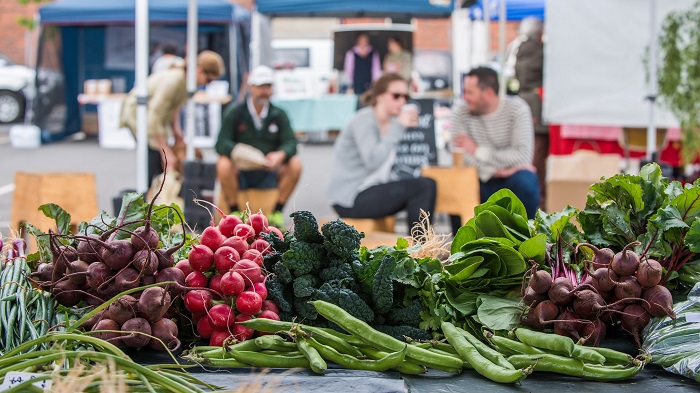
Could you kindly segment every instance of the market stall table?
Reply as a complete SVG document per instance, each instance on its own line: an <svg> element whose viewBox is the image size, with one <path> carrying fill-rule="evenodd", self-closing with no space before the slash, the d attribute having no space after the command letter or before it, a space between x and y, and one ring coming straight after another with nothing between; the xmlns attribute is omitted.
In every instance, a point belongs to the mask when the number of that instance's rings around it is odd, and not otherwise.
<svg viewBox="0 0 700 393"><path fill-rule="evenodd" d="M296 132L315 133L319 133L331 130L339 130L343 128L351 118L355 112L357 104L357 99L355 95L335 94L330 94L317 97L309 98L273 98L272 103L285 110L290 119L292 127Z"/></svg>

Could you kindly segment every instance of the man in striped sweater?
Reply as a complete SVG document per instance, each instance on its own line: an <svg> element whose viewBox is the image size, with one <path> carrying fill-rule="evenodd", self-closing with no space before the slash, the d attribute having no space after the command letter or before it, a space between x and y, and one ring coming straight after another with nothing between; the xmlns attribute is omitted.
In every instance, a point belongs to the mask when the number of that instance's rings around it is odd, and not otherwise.
<svg viewBox="0 0 700 393"><path fill-rule="evenodd" d="M464 78L463 97L464 102L455 107L451 121L452 145L455 151L463 151L465 163L477 167L480 180L480 198L482 203L498 190L507 188L514 192L526 207L529 218L533 218L539 204L540 192L537 177L533 166L534 132L531 111L526 102L516 96L498 97L499 85L497 73L492 68L480 67L471 70Z"/></svg>

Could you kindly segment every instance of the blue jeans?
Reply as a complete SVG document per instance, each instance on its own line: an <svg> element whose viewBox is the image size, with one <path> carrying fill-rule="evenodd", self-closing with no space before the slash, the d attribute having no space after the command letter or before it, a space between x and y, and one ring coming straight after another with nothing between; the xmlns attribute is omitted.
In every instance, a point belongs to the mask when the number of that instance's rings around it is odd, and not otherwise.
<svg viewBox="0 0 700 393"><path fill-rule="evenodd" d="M533 172L526 170L519 170L511 176L507 178L493 178L486 182L480 182L480 197L481 203L485 202L491 195L500 190L506 188L511 190L521 201L525 206L529 219L534 218L536 212L539 204L540 192L537 175Z"/></svg>

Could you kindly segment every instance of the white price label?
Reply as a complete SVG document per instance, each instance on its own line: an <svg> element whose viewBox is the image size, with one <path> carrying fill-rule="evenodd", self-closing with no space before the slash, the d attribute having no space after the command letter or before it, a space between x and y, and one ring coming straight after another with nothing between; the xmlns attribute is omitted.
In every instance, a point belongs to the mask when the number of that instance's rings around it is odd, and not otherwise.
<svg viewBox="0 0 700 393"><path fill-rule="evenodd" d="M690 312L685 314L686 320L687 322L691 322L696 323L700 322L700 312Z"/></svg>
<svg viewBox="0 0 700 393"><path fill-rule="evenodd" d="M5 391L24 382L28 380L35 379L39 377L45 376L45 374L30 373L24 372L8 372L5 376L3 382L0 386L0 392ZM51 389L51 380L40 380L32 384L34 386L43 389Z"/></svg>

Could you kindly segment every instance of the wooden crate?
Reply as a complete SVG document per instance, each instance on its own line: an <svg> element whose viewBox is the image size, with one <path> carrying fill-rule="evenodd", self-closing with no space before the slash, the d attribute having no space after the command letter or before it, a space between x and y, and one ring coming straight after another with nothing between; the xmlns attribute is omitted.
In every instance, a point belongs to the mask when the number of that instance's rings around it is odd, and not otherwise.
<svg viewBox="0 0 700 393"><path fill-rule="evenodd" d="M98 215L98 208L95 175L91 173L36 173L16 172L15 177L15 187L12 206L11 223L12 229L17 230L23 222L30 223L45 232L50 228L55 229L55 221L47 217L38 210L39 206L48 203L52 203L58 205L71 215L71 224L77 224L83 221L89 221Z"/></svg>
<svg viewBox="0 0 700 393"><path fill-rule="evenodd" d="M257 213L259 209L267 216L273 213L279 198L279 192L277 188L267 189L250 188L243 190L239 190L237 194L237 200L238 208L242 210L249 208L252 213ZM218 197L217 206L225 213L229 213L229 207L226 203L226 200L223 189L220 189L220 185L217 181L217 187L221 190L217 193ZM216 213L215 218L216 223L220 219L220 215Z"/></svg>
<svg viewBox="0 0 700 393"><path fill-rule="evenodd" d="M464 166L455 166L453 167L427 167L423 168L421 175L435 180L437 185L437 196L435 210L436 213L446 213L452 215L457 215L461 217L462 225L474 216L474 207L480 204L479 187L479 181L476 167Z"/></svg>

